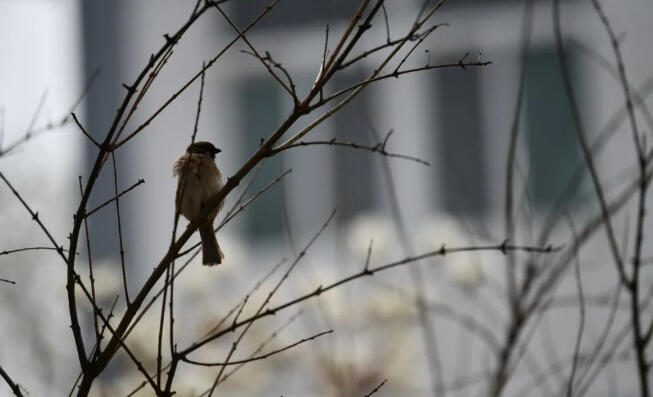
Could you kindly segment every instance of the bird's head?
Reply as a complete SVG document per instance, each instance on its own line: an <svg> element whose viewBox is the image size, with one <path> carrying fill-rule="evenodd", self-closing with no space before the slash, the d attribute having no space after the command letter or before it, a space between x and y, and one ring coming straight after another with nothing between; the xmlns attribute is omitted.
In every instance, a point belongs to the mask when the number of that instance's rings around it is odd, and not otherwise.
<svg viewBox="0 0 653 397"><path fill-rule="evenodd" d="M215 160L215 155L221 152L221 149L216 148L212 143L205 141L202 141L193 143L187 147L186 152L188 153L201 154L206 155Z"/></svg>

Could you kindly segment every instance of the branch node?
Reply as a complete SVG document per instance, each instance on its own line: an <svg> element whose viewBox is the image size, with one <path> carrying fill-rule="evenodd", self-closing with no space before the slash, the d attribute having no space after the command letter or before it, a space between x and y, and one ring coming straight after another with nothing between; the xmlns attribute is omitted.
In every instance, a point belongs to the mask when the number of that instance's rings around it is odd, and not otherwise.
<svg viewBox="0 0 653 397"><path fill-rule="evenodd" d="M509 240L507 239L505 239L502 243L500 247L500 249L503 255L506 255L507 253L507 245ZM550 249L550 246L549 247Z"/></svg>
<svg viewBox="0 0 653 397"><path fill-rule="evenodd" d="M122 87L126 89L130 94L132 94L136 92L136 90L135 86L131 86L125 83L122 83Z"/></svg>

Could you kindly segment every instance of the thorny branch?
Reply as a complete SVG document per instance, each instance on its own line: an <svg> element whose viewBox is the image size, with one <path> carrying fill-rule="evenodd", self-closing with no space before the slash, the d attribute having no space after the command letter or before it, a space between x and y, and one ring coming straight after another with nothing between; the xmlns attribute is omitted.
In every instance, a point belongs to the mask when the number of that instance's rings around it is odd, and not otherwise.
<svg viewBox="0 0 653 397"><path fill-rule="evenodd" d="M280 311L306 300L319 296L323 293L339 286L364 277L371 276L377 273L425 259L438 256L444 256L462 252L485 251L497 251L503 253L511 251L519 251L523 252L544 254L560 251L559 247L547 246L549 247L517 246L511 245L506 242L497 245L462 247L447 248L443 245L439 249L376 267L368 268L332 283L327 285L320 285L312 292L306 294L258 314L243 320L206 338L201 341L190 346L189 348L179 351L179 354L187 354L212 341L243 326L268 316L274 315Z"/></svg>
<svg viewBox="0 0 653 397"><path fill-rule="evenodd" d="M315 339L327 334L334 333L333 329L328 331L325 331L303 339L279 349L274 350L264 354L240 360L235 360L223 362L203 362L192 360L186 357L182 357L182 361L195 365L202 366L225 366L243 364L255 361L262 360L274 355L281 353L294 347L304 343Z"/></svg>
<svg viewBox="0 0 653 397"><path fill-rule="evenodd" d="M430 163L422 159L415 157L396 153L388 152L386 148L387 140L392 133L392 129L387 135L385 140L374 145L364 145L351 142L345 142L336 140L336 138L326 141L309 141L307 142L303 141L272 150L271 153L276 154L292 148L314 146L332 146L347 147L381 154L381 155L393 158L398 158L415 162L426 166L430 166Z"/></svg>
<svg viewBox="0 0 653 397"><path fill-rule="evenodd" d="M16 397L23 397L23 394L20 388L19 384L15 383L13 380L5 370L0 365L0 375L5 381L9 386Z"/></svg>

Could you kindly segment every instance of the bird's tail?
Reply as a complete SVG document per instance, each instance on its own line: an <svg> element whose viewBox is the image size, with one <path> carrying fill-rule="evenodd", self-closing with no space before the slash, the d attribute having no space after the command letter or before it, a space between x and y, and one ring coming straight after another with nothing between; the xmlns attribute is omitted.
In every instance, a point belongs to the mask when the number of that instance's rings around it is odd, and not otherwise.
<svg viewBox="0 0 653 397"><path fill-rule="evenodd" d="M202 264L208 266L214 266L222 263L224 256L219 246L213 230L211 226L208 225L199 227L199 229L202 247Z"/></svg>

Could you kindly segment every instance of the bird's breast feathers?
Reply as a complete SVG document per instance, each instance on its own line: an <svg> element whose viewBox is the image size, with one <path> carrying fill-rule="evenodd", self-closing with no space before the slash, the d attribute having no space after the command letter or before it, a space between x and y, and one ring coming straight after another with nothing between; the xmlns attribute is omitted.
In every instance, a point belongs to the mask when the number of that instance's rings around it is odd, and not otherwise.
<svg viewBox="0 0 653 397"><path fill-rule="evenodd" d="M222 176L215 163L210 157L199 154L194 154L190 155L186 153L176 161L173 167L173 175L178 176L177 199L177 205L182 215L190 219L194 218L218 193L223 188ZM222 207L221 203L212 214L211 218L214 218L218 210Z"/></svg>

